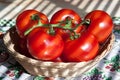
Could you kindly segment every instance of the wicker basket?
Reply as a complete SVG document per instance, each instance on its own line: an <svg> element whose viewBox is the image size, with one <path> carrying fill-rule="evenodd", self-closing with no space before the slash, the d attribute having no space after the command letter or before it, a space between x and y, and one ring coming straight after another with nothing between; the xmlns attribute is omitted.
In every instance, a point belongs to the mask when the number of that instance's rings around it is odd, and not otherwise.
<svg viewBox="0 0 120 80"><path fill-rule="evenodd" d="M16 29L14 27L12 28L4 35L3 40L6 47L10 53L24 68L27 72L33 75L39 75L49 77L74 77L79 76L85 72L92 68L104 57L109 53L112 48L114 40L115 40L114 34L111 34L110 38L108 39L107 43L105 43L100 51L99 55L94 59L90 61L86 62L69 63L59 62L46 62L33 59L34 58L27 57L21 54L15 50L16 43L18 46L19 44L17 40L19 39L19 36L17 34Z"/></svg>

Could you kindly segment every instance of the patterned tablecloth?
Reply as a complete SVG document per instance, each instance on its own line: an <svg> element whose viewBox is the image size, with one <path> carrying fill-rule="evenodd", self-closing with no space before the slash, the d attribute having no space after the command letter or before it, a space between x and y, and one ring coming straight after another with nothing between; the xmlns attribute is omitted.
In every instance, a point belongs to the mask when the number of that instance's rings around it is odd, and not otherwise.
<svg viewBox="0 0 120 80"><path fill-rule="evenodd" d="M81 76L77 77L71 77L63 78L53 77L49 78L40 76L33 76L26 72L21 65L17 62L16 61L13 57L8 54L7 50L5 50L4 45L2 39L2 34L0 37L0 80L120 80L120 18L113 18L113 19L115 26L113 32L114 33L116 38L115 41L112 51L96 65L95 68L92 69L87 72ZM1 19L0 22L0 34L3 33L4 33L11 27L15 25L15 20L7 20Z"/></svg>

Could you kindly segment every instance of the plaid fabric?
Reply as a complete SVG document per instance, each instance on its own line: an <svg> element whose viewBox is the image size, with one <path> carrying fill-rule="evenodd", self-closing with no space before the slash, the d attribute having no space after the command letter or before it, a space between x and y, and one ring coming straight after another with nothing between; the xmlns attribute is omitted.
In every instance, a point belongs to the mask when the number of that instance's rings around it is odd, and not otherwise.
<svg viewBox="0 0 120 80"><path fill-rule="evenodd" d="M1 32L5 33L8 29L14 26L15 26L15 20L11 20L1 19L0 22L0 32Z"/></svg>

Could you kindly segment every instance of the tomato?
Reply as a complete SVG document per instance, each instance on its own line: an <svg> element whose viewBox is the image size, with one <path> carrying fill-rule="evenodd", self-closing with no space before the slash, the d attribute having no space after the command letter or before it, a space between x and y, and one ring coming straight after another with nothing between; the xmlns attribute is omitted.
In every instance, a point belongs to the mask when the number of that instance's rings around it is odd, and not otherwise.
<svg viewBox="0 0 120 80"><path fill-rule="evenodd" d="M2 39L3 35L2 31L1 33L0 31L0 39Z"/></svg>
<svg viewBox="0 0 120 80"><path fill-rule="evenodd" d="M37 28L36 28L30 32L30 33L27 37L27 47L29 51L30 54L35 58L41 60L53 60L60 56L62 52L64 47L64 43L60 35L51 35L47 33L42 28L42 31L40 27L39 27Z"/></svg>
<svg viewBox="0 0 120 80"><path fill-rule="evenodd" d="M22 53L21 54L31 58L33 58L28 51L27 46L27 42L25 38L23 39L24 38L19 38L19 42L18 40L19 46L17 47L18 51L18 52Z"/></svg>
<svg viewBox="0 0 120 80"><path fill-rule="evenodd" d="M98 53L99 48L99 44L95 37L93 36L95 35L89 34L86 32L82 34L81 37L80 37L77 39L70 41L66 42L64 48L63 52L61 56L61 59L66 62L74 62L87 61L91 60L96 57L96 56Z"/></svg>
<svg viewBox="0 0 120 80"><path fill-rule="evenodd" d="M109 16L105 11L99 10L95 10L89 13L85 16L85 19L89 19L90 21L90 23L88 27L87 31L93 34L94 36L95 34L95 36L100 43L103 43L106 39L112 32L113 28L113 22L111 16L110 18L110 14Z"/></svg>
<svg viewBox="0 0 120 80"><path fill-rule="evenodd" d="M46 15L41 12L40 12L36 10L32 9L30 10L26 10L19 14L16 20L16 27L17 31L21 38L24 38L26 36L24 35L25 31L26 31L30 28L33 27L33 26L38 24L38 21L39 21L43 24L44 24L48 23L48 19ZM38 20L38 19L39 19L40 20Z"/></svg>
<svg viewBox="0 0 120 80"><path fill-rule="evenodd" d="M59 57L53 60L51 61L54 62L63 62L61 58Z"/></svg>
<svg viewBox="0 0 120 80"><path fill-rule="evenodd" d="M62 9L60 10L59 10L55 13L53 15L50 21L51 24L56 24L61 22L62 21L66 21L67 19L71 20L71 26L68 27L73 28L82 21L81 18L78 13L77 14L74 10L70 9ZM71 31L62 29L58 28L55 28L56 33L61 35L64 40L65 40L70 36L70 32ZM77 32L80 32L82 28L83 27L79 27L73 31ZM61 24L64 25L66 25L66 23Z"/></svg>

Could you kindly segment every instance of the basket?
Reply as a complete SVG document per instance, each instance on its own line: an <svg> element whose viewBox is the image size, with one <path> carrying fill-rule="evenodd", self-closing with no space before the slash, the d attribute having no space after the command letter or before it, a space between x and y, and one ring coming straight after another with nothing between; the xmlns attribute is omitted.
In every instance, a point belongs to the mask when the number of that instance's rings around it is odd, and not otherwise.
<svg viewBox="0 0 120 80"><path fill-rule="evenodd" d="M112 48L115 38L114 34L111 34L110 38L107 41L100 51L98 56L96 57L92 60L85 62L74 62L70 63L69 61L69 63L59 62L46 62L38 60L28 57L24 55L23 55L15 50L15 46L20 44L16 41L20 38L19 37L16 31L15 27L11 27L13 28L9 28L11 29L7 31L3 38L4 43L6 47L12 56L23 66L26 71L32 75L36 75L36 76L38 75L48 77L76 77L81 75L92 68L102 59L109 53Z"/></svg>

